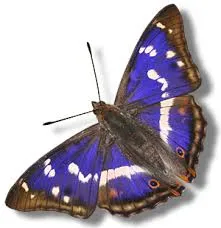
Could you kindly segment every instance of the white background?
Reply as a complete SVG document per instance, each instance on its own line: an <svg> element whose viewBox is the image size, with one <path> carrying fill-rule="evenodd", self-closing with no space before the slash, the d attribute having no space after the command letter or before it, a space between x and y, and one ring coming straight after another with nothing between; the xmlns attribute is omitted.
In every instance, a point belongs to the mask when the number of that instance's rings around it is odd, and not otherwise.
<svg viewBox="0 0 221 228"><path fill-rule="evenodd" d="M220 105L221 97L220 42L220 26L221 16L218 1L211 1L174 0L173 3L177 4L183 14L186 34L191 53L200 70L203 83L199 90L194 93L203 109L208 122L207 135L204 152L200 155L200 164L197 170L199 175L196 180L181 198L172 199L166 204L162 205L151 211L147 211L128 219L114 216L103 210L99 209L87 220L76 219L64 214L49 212L26 213L16 212L6 207L4 201L9 189L21 174L34 162L45 153L69 137L96 121L95 115L91 114L84 116L52 126L42 127L43 122L90 110L92 100L98 101L92 68L86 46L86 41L90 41L93 49L102 99L112 104L123 72L134 47L145 27L160 9L172 1L157 0L146 1L99 1L95 0L89 1L52 1L40 0L14 1L9 0L0 2L0 133L1 148L0 179L0 227L16 225L24 227L95 227L109 226L118 227L133 227L137 225L141 227L207 227L216 222L215 228L220 226L220 194L221 184L220 177L221 169L220 136L219 132L221 111Z"/></svg>

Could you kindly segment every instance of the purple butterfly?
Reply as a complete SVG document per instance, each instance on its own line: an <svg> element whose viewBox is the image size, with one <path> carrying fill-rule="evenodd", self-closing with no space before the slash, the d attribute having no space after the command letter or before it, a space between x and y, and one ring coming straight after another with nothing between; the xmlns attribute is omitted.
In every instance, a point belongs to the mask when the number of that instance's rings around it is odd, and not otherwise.
<svg viewBox="0 0 221 228"><path fill-rule="evenodd" d="M201 82L197 68L192 61L185 39L181 14L175 5L169 5L160 11L154 18L144 32L137 44L121 81L114 105L106 104L102 101L92 103L98 123L86 129L67 140L44 156L29 168L18 180L9 192L6 201L6 205L14 209L22 211L51 210L68 213L76 217L87 218L92 214L97 205L108 210L112 213L127 216L133 213L137 213L146 208L153 208L160 202L166 201L170 197L180 196L184 187L181 180L189 183L196 176L195 167L198 161L199 152L202 148L202 140L205 135L205 122L200 108L189 93L197 89Z"/></svg>

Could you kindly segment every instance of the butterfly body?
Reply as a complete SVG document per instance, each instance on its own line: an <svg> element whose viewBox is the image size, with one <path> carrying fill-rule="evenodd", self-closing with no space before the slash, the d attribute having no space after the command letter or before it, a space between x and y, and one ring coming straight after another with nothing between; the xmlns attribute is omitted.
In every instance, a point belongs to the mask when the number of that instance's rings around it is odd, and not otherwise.
<svg viewBox="0 0 221 228"><path fill-rule="evenodd" d="M200 85L201 81L197 67L193 62L187 47L181 14L175 5L168 5L157 14L145 30L137 44L126 68L113 106L100 101L92 103L98 123L73 136L46 154L30 167L17 181L10 190L6 199L6 205L14 209L22 211L51 210L67 213L75 217L86 218L92 214L97 205L108 210L112 213L127 216L141 211L146 208L151 209L161 202L165 202L168 198L180 196L184 188L181 181L190 182L196 177L195 167L198 162L199 153L202 149L202 141L205 135L205 128L206 124L201 109L189 93L197 89Z"/></svg>
<svg viewBox="0 0 221 228"><path fill-rule="evenodd" d="M140 166L146 170L146 172L156 177L161 180L164 184L177 185L177 180L176 176L182 176L187 174L187 170L183 161L177 156L172 153L170 148L166 146L165 142L161 139L154 129L149 126L148 125L144 126L135 120L128 110L122 110L118 107L113 105L107 105L103 102L93 104L95 109L95 113L98 117L100 127L103 133L103 137L111 142L111 139L108 139L109 137L114 138L114 142L121 146L121 147L128 159L130 159L135 164Z"/></svg>

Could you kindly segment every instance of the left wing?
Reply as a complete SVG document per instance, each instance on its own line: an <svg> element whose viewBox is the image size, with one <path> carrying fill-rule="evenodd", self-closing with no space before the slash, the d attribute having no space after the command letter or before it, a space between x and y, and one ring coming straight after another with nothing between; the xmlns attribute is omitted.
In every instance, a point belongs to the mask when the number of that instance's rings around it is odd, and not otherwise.
<svg viewBox="0 0 221 228"><path fill-rule="evenodd" d="M41 158L24 173L10 190L6 199L6 205L14 209L22 211L51 210L68 213L72 216L86 218L91 215L95 208L97 203L97 198L100 176L103 163L103 156L100 150L100 140L99 133L100 131L98 123L72 137Z"/></svg>
<svg viewBox="0 0 221 228"><path fill-rule="evenodd" d="M175 5L169 5L158 13L143 33L135 48L122 78L116 98L114 103L118 106L123 105L132 105L138 101L144 105L151 105L163 100L177 96L186 94L194 90L199 86L201 81L199 75L196 65L192 61L190 54L188 50L184 32L182 17L178 9Z"/></svg>

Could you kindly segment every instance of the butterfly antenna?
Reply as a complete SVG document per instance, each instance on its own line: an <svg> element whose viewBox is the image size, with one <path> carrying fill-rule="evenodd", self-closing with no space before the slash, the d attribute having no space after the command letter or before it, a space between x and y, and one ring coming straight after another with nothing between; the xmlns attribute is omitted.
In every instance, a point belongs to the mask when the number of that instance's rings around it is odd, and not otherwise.
<svg viewBox="0 0 221 228"><path fill-rule="evenodd" d="M91 47L89 42L87 42L87 46L91 59L94 73L95 77L96 83L98 94L99 101L101 101L100 93L99 88L97 77L95 69L95 67L92 54Z"/></svg>
<svg viewBox="0 0 221 228"><path fill-rule="evenodd" d="M96 83L98 94L99 101L101 101L100 93L99 88L97 77L95 69L95 67L92 54L91 47L88 41L87 43L88 51L89 51L92 63L94 73L95 77ZM93 112L93 109L92 111L84 112L79 114L64 118L54 121L51 121L43 123L44 127L46 125L49 125L59 122L70 119L76 117L86 114Z"/></svg>
<svg viewBox="0 0 221 228"><path fill-rule="evenodd" d="M43 123L44 126L47 125L53 124L59 122L70 119L76 117L86 114L93 112L94 111L86 111L88 112L84 112L79 114L64 118L54 121L51 121Z"/></svg>

